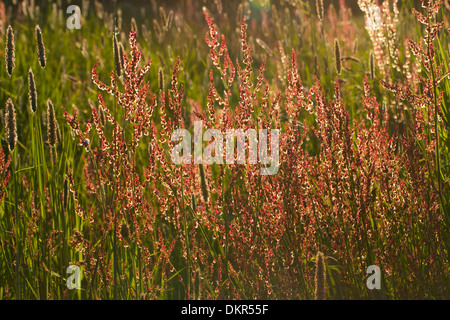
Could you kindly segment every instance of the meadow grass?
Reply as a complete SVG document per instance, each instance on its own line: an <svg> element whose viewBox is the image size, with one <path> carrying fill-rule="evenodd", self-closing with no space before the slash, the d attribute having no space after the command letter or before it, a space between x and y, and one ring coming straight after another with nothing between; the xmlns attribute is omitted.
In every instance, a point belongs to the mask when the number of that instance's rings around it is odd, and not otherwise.
<svg viewBox="0 0 450 320"><path fill-rule="evenodd" d="M98 1L81 1L82 29L67 29L66 3L45 1L33 7L7 3L0 15L4 68L0 68L1 127L2 149L0 156L0 299L448 299L450 287L448 254L450 213L448 120L450 113L449 47L450 3L422 5L406 0L398 11L391 5L380 5L382 24L367 30L363 11L351 12L342 0L337 7L318 1L182 1L174 8L154 0L148 5L130 7L122 3L110 6ZM180 127L192 130L194 120L201 120L208 126L218 128L277 128L281 130L279 172L273 176L260 176L259 165L175 165L170 158L172 132ZM366 288L367 266L376 264L383 271L380 291ZM67 289L68 265L81 267L81 289ZM11 104L15 111L16 141L7 130L12 121ZM374 3L369 0L357 1L362 11Z"/></svg>

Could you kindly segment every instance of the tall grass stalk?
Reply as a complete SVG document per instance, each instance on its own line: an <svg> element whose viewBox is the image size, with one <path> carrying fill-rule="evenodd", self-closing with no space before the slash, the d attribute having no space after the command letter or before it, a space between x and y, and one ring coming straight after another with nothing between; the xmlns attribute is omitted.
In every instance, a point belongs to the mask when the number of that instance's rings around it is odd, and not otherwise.
<svg viewBox="0 0 450 320"><path fill-rule="evenodd" d="M18 196L17 175L16 170L17 172L18 164L17 149L12 151L13 158L12 160L13 166L12 166L14 185L14 217L15 227L16 253L16 259L15 263L16 275L16 287L17 297L20 301L22 298L22 290L21 271L22 273L21 266L22 262L21 251L22 251L21 244L21 234L22 236L20 221L18 214Z"/></svg>
<svg viewBox="0 0 450 320"><path fill-rule="evenodd" d="M439 126L438 100L438 89L436 81L436 77L434 67L434 60L431 54L431 48L432 42L431 37L431 33L429 30L427 33L428 38L427 43L427 53L429 60L432 79L433 92L434 114L434 128L436 139L435 153L436 171L436 175L438 187L439 206L442 213L444 212L444 203L442 197L442 180L441 176L440 153L439 143L440 139ZM429 7L431 4L427 7L428 26L431 30L431 25Z"/></svg>

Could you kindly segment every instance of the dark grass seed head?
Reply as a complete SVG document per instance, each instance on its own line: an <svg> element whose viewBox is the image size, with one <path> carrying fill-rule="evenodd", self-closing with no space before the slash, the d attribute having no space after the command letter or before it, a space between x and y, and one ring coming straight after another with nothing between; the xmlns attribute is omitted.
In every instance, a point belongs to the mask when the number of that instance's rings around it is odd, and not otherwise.
<svg viewBox="0 0 450 320"><path fill-rule="evenodd" d="M161 67L159 67L158 74L158 81L159 89L161 93L164 92L164 73Z"/></svg>
<svg viewBox="0 0 450 320"><path fill-rule="evenodd" d="M195 197L193 194L191 197L191 202L192 210L195 212L197 208L196 203Z"/></svg>
<svg viewBox="0 0 450 320"><path fill-rule="evenodd" d="M15 66L15 51L14 36L14 32L10 24L7 29L6 46L5 61L6 59L6 69L8 73L9 76L11 77L13 70Z"/></svg>
<svg viewBox="0 0 450 320"><path fill-rule="evenodd" d="M106 117L103 109L101 108L103 107L99 107L99 117L100 125L104 127L106 124Z"/></svg>
<svg viewBox="0 0 450 320"><path fill-rule="evenodd" d="M67 175L66 175L64 179L63 188L63 204L64 210L67 210L68 205L69 189L69 183Z"/></svg>
<svg viewBox="0 0 450 320"><path fill-rule="evenodd" d="M42 68L45 68L46 64L45 46L44 45L43 39L42 32L38 24L35 28L36 30L36 38L37 42L38 54L39 62Z"/></svg>
<svg viewBox="0 0 450 320"><path fill-rule="evenodd" d="M209 194L207 185L206 180L204 169L202 164L199 164L200 183L202 194L203 199L206 204L208 202Z"/></svg>
<svg viewBox="0 0 450 320"><path fill-rule="evenodd" d="M340 45L338 39L335 39L334 45L335 61L335 65L337 74L340 75L341 73L342 68L341 59Z"/></svg>
<svg viewBox="0 0 450 320"><path fill-rule="evenodd" d="M120 60L120 56L119 47L117 39L116 33L114 33L113 38L113 47L114 59L116 75L119 77L121 76L121 72L122 70Z"/></svg>
<svg viewBox="0 0 450 320"><path fill-rule="evenodd" d="M47 128L48 142L47 140L48 145L52 148L55 146L58 141L58 127L55 114L54 106L51 100L49 98L47 101Z"/></svg>

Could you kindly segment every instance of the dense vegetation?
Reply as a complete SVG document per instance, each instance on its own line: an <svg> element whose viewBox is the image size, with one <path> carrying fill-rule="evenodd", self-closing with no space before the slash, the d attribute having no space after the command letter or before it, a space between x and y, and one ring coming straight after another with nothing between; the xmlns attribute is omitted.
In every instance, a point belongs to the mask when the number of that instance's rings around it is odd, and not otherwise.
<svg viewBox="0 0 450 320"><path fill-rule="evenodd" d="M358 0L358 10L352 10L341 0L338 6L303 0L279 1L259 0L236 2L181 0L171 6L154 0L147 5L109 4L95 0L69 3L24 1L0 2L1 46L5 67L0 69L1 128L0 171L0 299L449 299L450 145L448 130L450 111L450 1L438 1L396 1ZM261 164L174 164L169 155L176 142L170 139L173 131L182 127L192 132L194 121L202 120L206 129L280 129L280 167L276 175L260 175ZM368 266L378 265L382 273L381 290L368 290L366 283ZM80 5L81 29L68 29L66 8L71 4ZM68 265L81 267L81 289L67 289Z"/></svg>

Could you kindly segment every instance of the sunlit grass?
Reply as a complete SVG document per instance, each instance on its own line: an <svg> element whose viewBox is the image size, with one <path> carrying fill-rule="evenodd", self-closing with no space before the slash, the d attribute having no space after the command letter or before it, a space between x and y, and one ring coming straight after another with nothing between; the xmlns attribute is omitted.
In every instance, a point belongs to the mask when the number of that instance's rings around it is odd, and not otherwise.
<svg viewBox="0 0 450 320"><path fill-rule="evenodd" d="M378 33L386 36L386 56L369 61L376 45L367 32L362 12L352 12L345 8L326 7L322 21L318 20L315 8L300 0L256 4L245 0L235 7L219 1L206 5L199 0L194 8L170 8L155 0L145 7L101 6L99 1L91 2L80 29L67 29L65 7L45 1L33 15L8 5L0 43L5 49L7 28L10 24L15 34L15 65L9 77L7 67L0 68L1 123L6 124L6 100L11 99L15 106L18 138L14 151L10 153L3 125L0 132L5 159L0 160L0 169L9 158L9 178L4 170L0 170L0 191L5 191L0 208L0 299L313 299L316 291L314 280L317 252L325 253L326 299L448 299L448 277L450 140L448 133L450 90L449 69L449 13L444 5L429 23L445 22L434 41L433 67L427 72L424 60L413 56L405 39L419 43L427 36L424 27L411 15L412 3L403 4L393 35L387 26ZM258 177L253 166L177 166L170 162L170 132L178 126L193 130L193 120L211 117L217 127L229 112L230 127L237 125L249 104L255 109L247 115L250 127L261 123L282 130L285 152L278 177ZM140 69L151 59L152 63L142 82L150 87L144 102L154 108L145 132L133 150L139 121L151 112L137 109L137 87L127 88L136 71L115 78L118 92L128 91L129 97L119 101L117 91L104 92L92 78L94 65L100 81L109 86L112 72L117 74L119 60L113 49L114 13L118 18L117 38L129 58L141 51ZM225 55L214 61L206 39L212 36L203 12L209 12L219 36L223 34L231 63L236 68L235 81L228 83L231 69L223 69ZM378 263L383 273L381 290L366 289L366 267ZM67 289L67 267L73 263L81 267L81 289ZM32 69L37 93L37 112L30 109L28 75ZM50 135L47 100L54 103L58 140ZM42 30L46 61L45 68L40 60L35 26ZM387 90L386 85L407 84L415 91L408 97L399 95L400 89ZM133 17L137 34L137 52L129 41ZM260 89L256 90L263 58L267 58ZM242 50L243 25L246 29L248 49ZM77 112L80 131L69 120ZM123 100L131 104L133 112L127 115ZM433 86L419 81L417 75L432 81ZM95 125L102 112L106 122ZM228 103L217 103L229 93ZM241 81L248 70L249 84ZM106 141L111 148L99 151ZM252 65L244 64L251 53ZM435 131L440 135L437 151ZM119 152L122 141L128 149ZM69 189L65 202L65 180ZM82 139L89 124L92 130Z"/></svg>

